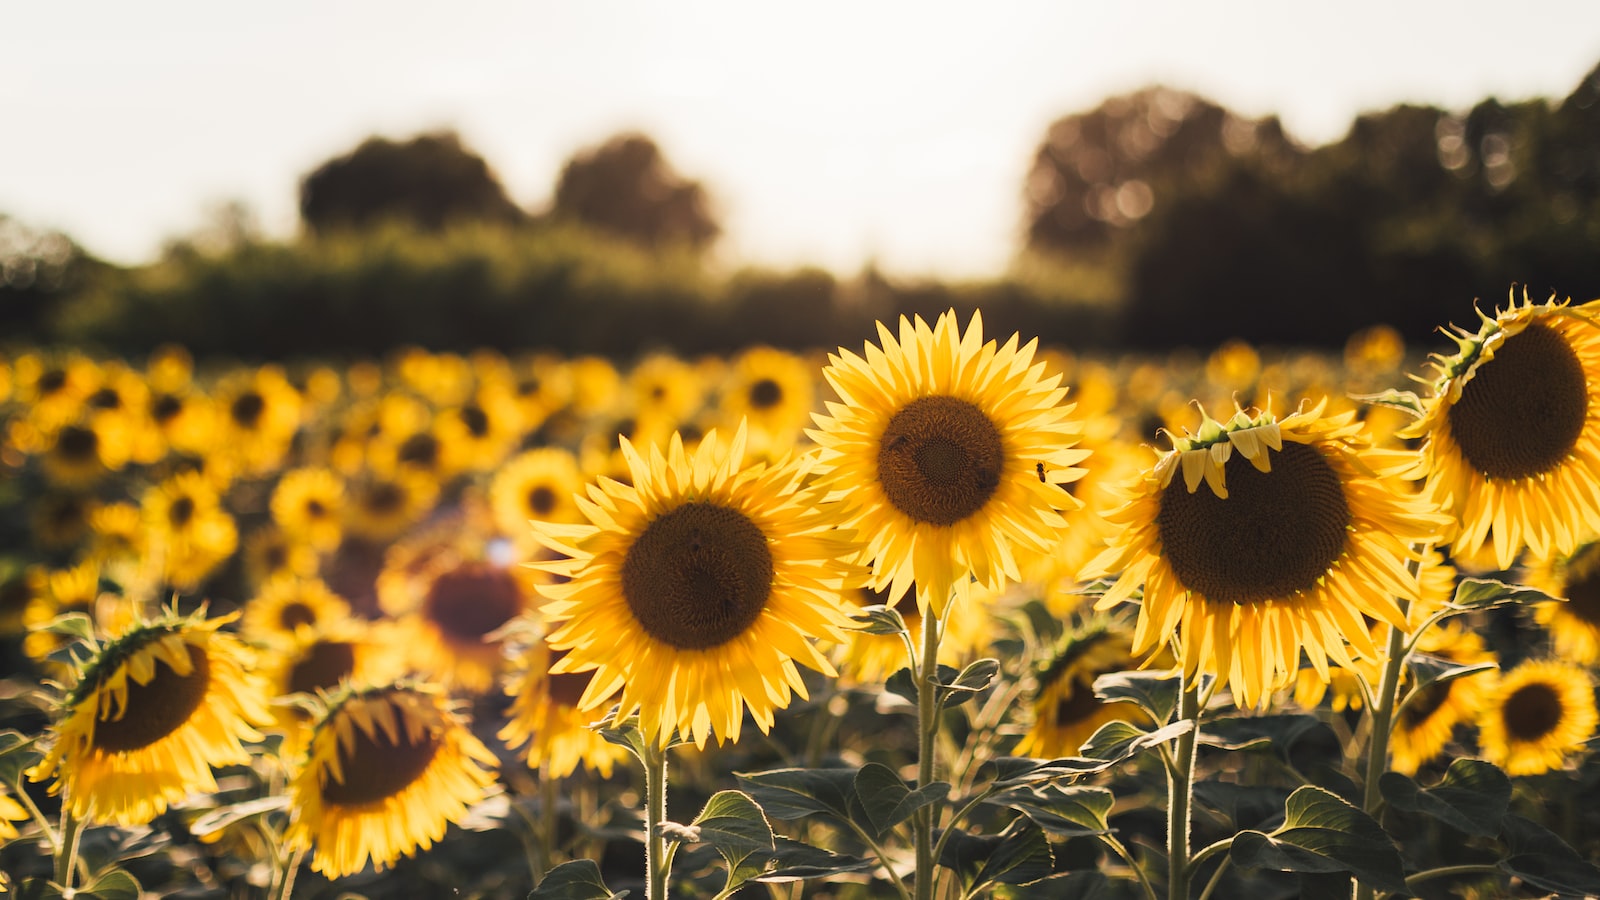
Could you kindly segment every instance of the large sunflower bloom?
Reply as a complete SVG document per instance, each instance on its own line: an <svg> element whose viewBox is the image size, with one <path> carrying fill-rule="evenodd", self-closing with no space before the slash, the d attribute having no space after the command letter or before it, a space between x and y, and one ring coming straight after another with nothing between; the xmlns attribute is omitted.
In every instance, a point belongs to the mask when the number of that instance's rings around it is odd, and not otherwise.
<svg viewBox="0 0 1600 900"><path fill-rule="evenodd" d="M1328 679L1328 660L1349 668L1354 656L1371 659L1378 653L1362 615L1405 629L1406 621L1395 598L1419 599L1419 586L1406 564L1419 557L1414 545L1435 541L1447 522L1375 472L1374 466L1400 467L1404 454L1369 450L1351 412L1325 417L1320 404L1277 419L1269 412L1252 417L1242 410L1225 424L1206 418L1197 434L1174 439L1175 447L1134 485L1131 500L1106 516L1121 532L1083 574L1087 578L1116 574L1117 580L1097 604L1105 610L1129 598L1141 584L1145 589L1134 637L1135 655L1171 643L1189 680L1201 671L1225 679L1240 706L1255 706L1295 678L1303 649L1321 678Z"/></svg>
<svg viewBox="0 0 1600 900"><path fill-rule="evenodd" d="M57 776L51 792L61 792L63 807L82 820L128 826L146 823L192 792L214 792L217 788L210 767L243 764L251 758L243 743L262 740L253 725L270 723L260 678L252 673L246 649L232 636L216 630L228 620L170 616L136 625L97 650L64 702L65 717L54 727L55 741L43 760L28 773L34 781Z"/></svg>
<svg viewBox="0 0 1600 900"><path fill-rule="evenodd" d="M775 709L787 706L792 693L808 696L795 662L832 676L835 671L811 639L841 640L848 625L838 596L857 576L848 563L860 550L812 509L812 496L798 487L804 472L798 464L745 466L745 430L740 428L729 445L710 432L691 455L675 433L665 454L653 446L646 459L624 438L622 445L634 485L602 479L581 504L592 525L535 524L535 533L549 548L571 558L530 564L572 581L538 587L552 601L541 609L556 626L547 638L553 649L571 651L552 668L554 673L596 671L578 706L591 711L620 689L620 716L639 710L642 731L665 746L675 730L702 745L714 731L719 740L737 740L746 707L764 733L773 725Z"/></svg>
<svg viewBox="0 0 1600 900"><path fill-rule="evenodd" d="M442 839L450 822L460 821L468 806L481 800L494 779L495 758L437 692L418 685L398 684L377 688L346 688L335 695L312 729L306 761L293 778L290 789L293 817L287 838L303 846L315 843L312 868L332 879L360 872L369 861L379 870Z"/></svg>
<svg viewBox="0 0 1600 900"><path fill-rule="evenodd" d="M880 322L881 349L868 343L862 357L841 348L823 373L839 397L808 433L820 445L817 486L838 504L840 521L858 532L872 561L874 589L888 588L892 603L915 583L920 607L942 616L954 585L970 575L993 592L1021 578L1013 544L1041 553L1053 549L1065 522L1056 510L1075 507L1078 502L1057 487L1082 475L1074 465L1088 454L1072 448L1079 435L1058 376L1045 376L1045 364L1033 362L1036 340L1019 348L1016 334L1003 346L983 341L981 315L975 311L964 335L953 310L942 315L931 329L922 318L900 320L899 340Z"/></svg>
<svg viewBox="0 0 1600 900"><path fill-rule="evenodd" d="M1584 534L1600 531L1600 405L1592 400L1600 391L1600 309L1594 302L1577 307L1553 301L1535 305L1525 299L1490 318L1484 316L1478 333L1458 335L1459 353L1432 361L1439 374L1423 418L1403 432L1403 436L1425 437L1420 465L1427 475L1424 491L1433 503L1460 521L1451 554L1468 557L1490 544L1499 568L1508 568L1524 546L1539 555L1573 552Z"/></svg>
<svg viewBox="0 0 1600 900"><path fill-rule="evenodd" d="M1483 757L1505 769L1509 775L1530 775L1561 768L1566 756L1577 751L1595 732L1597 717L1592 676L1587 669L1557 660L1526 662L1505 675L1478 718Z"/></svg>

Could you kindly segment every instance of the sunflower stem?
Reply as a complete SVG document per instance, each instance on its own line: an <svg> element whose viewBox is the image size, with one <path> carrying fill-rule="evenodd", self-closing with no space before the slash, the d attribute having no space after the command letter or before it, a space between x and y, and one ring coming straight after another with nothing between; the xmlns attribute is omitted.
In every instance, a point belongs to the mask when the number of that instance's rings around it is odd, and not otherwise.
<svg viewBox="0 0 1600 900"><path fill-rule="evenodd" d="M646 890L648 900L666 900L668 892L668 870L670 863L661 826L666 820L667 757L665 749L659 746L653 738L647 737L643 744L646 796Z"/></svg>
<svg viewBox="0 0 1600 900"><path fill-rule="evenodd" d="M275 888L270 895L275 900L290 900L297 875L307 849L304 844L287 851L280 860L281 871L276 875L277 881Z"/></svg>
<svg viewBox="0 0 1600 900"><path fill-rule="evenodd" d="M539 870L535 884L554 866L558 828L559 780L550 775L548 761L541 762L538 773L539 783L539 826L536 840L538 853L537 857Z"/></svg>
<svg viewBox="0 0 1600 900"><path fill-rule="evenodd" d="M1390 739L1403 665L1407 654L1407 635L1405 630L1390 624L1385 662L1374 703L1370 708L1372 713L1363 790L1363 811L1377 819L1383 798L1379 786L1381 776L1387 769ZM1373 888L1359 883L1355 895L1358 900L1371 900L1375 895ZM1401 597L1399 605L1402 616L1409 615L1409 602Z"/></svg>
<svg viewBox="0 0 1600 900"><path fill-rule="evenodd" d="M926 787L935 781L935 761L939 720L937 689L937 665L940 637L938 617L930 607L921 617L922 650L917 682L919 744L918 763L918 790ZM934 870L933 837L936 804L929 804L915 814L913 824L915 855L914 888L915 900L931 900L934 892Z"/></svg>
<svg viewBox="0 0 1600 900"><path fill-rule="evenodd" d="M1169 805L1168 814L1169 900L1188 900L1191 871L1188 857L1191 820L1191 794L1201 707L1199 685L1180 673L1180 691L1178 721L1193 721L1194 727L1178 737L1172 765L1168 770Z"/></svg>
<svg viewBox="0 0 1600 900"><path fill-rule="evenodd" d="M84 823L64 806L60 816L60 849L55 858L55 882L65 891L72 889L80 840Z"/></svg>
<svg viewBox="0 0 1600 900"><path fill-rule="evenodd" d="M50 846L53 860L61 854L62 844L55 830L51 825L48 819L33 800L26 792L23 785L21 781L10 786L13 793L26 808L39 827Z"/></svg>

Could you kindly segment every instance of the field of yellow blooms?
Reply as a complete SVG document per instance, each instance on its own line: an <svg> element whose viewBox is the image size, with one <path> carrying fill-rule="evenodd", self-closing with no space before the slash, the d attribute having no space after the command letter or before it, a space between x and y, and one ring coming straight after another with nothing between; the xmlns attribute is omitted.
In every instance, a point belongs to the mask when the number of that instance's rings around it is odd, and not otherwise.
<svg viewBox="0 0 1600 900"><path fill-rule="evenodd" d="M980 312L901 320L807 356L755 346L729 358L577 358L405 351L353 364L215 365L171 349L137 361L14 347L0 359L0 881L18 898L572 898L1135 898L1527 897L1600 895L1600 777L1594 684L1600 642L1600 306L1521 298L1449 332L1442 348L1409 348L1382 326L1351 337L1342 358L1228 344L1207 355L1095 358L984 330Z"/></svg>

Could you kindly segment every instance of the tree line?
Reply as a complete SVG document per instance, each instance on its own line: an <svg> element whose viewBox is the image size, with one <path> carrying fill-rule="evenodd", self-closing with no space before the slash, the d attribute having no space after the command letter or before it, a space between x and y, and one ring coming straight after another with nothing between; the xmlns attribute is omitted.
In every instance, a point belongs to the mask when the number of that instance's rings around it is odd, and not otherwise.
<svg viewBox="0 0 1600 900"><path fill-rule="evenodd" d="M981 305L994 324L1067 347L1156 349L1212 345L1233 337L1280 345L1335 346L1360 328L1383 322L1424 343L1446 322L1470 323L1472 303L1493 308L1515 284L1536 297L1600 298L1600 71L1597 65L1565 98L1480 102L1465 112L1409 103L1359 116L1342 139L1316 148L1296 142L1275 117L1249 119L1199 95L1157 86L1113 98L1048 125L1023 186L1023 238L1007 273L962 283L886 278L872 268L845 279L818 269L721 271L707 260L723 230L706 185L677 171L649 135L627 132L574 154L558 173L548 209L526 210L511 199L488 162L450 130L397 139L375 136L307 172L300 181L301 234L287 241L265 240L242 214L171 244L156 263L125 269L105 264L67 237L0 216L0 330L14 340L84 343L133 355L175 341L197 352L259 358L379 352L404 343L456 350L480 346L626 355L652 348L717 352L757 341L790 347L828 347L862 334L873 318Z"/></svg>

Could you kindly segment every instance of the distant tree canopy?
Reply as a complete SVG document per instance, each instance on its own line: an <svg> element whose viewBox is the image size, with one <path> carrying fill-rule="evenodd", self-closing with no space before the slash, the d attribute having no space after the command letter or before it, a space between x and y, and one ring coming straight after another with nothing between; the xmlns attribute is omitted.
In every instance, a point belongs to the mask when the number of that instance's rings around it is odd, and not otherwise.
<svg viewBox="0 0 1600 900"><path fill-rule="evenodd" d="M7 339L38 339L48 334L61 304L82 287L104 264L87 255L77 243L61 232L31 227L0 212L0 335Z"/></svg>
<svg viewBox="0 0 1600 900"><path fill-rule="evenodd" d="M1290 141L1275 119L1247 120L1193 95L1157 88L1109 100L1091 112L1064 117L1049 128L1025 186L1027 250L1052 257L1114 268L1124 286L1120 342L1132 346L1208 345L1236 336L1272 343L1330 344L1364 326L1387 321L1411 338L1426 338L1451 320L1471 326L1470 304L1502 305L1513 282L1541 300L1552 291L1583 301L1600 295L1600 135L1600 73L1598 66L1562 104L1533 100L1509 105L1488 98L1463 115L1432 107L1404 105L1359 117L1342 140L1313 150Z"/></svg>
<svg viewBox="0 0 1600 900"><path fill-rule="evenodd" d="M674 172L655 143L647 136L631 132L615 136L599 146L582 151L566 163L556 185L551 216L558 220L576 222L647 248L683 246L698 250L708 247L722 231L710 212L705 190L699 182L686 179Z"/></svg>
<svg viewBox="0 0 1600 900"><path fill-rule="evenodd" d="M510 200L486 160L465 146L454 131L437 131L399 142L380 137L369 138L348 154L327 161L301 180L300 209L303 222L312 233L366 228L388 220L400 220L427 231L439 231L449 224L467 221L514 223L523 220L523 212Z"/></svg>

